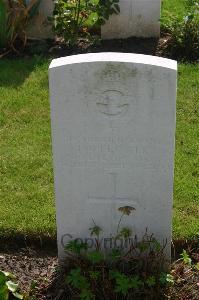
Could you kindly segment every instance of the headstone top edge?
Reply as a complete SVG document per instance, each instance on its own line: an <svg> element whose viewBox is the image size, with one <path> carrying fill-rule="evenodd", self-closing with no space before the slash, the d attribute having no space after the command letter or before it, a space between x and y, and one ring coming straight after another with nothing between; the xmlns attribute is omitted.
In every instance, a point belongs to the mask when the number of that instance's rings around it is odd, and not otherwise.
<svg viewBox="0 0 199 300"><path fill-rule="evenodd" d="M165 58L155 56L140 54L127 53L113 52L102 52L98 53L95 53L81 54L63 57L58 58L53 60L52 61L49 67L50 70L56 68L61 67L66 65L70 65L83 63L96 62L122 62L142 64L155 66L173 70L177 71L177 61Z"/></svg>

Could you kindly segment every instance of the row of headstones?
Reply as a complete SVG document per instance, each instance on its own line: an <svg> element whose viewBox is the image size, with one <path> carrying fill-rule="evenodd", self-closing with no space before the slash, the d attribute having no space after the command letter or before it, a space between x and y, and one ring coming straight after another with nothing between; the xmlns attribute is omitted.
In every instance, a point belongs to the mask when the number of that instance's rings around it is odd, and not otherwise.
<svg viewBox="0 0 199 300"><path fill-rule="evenodd" d="M135 209L132 215L125 219L125 225L130 226L138 237L142 236L147 228L161 242L167 239L166 254L170 256L173 178L173 169L175 126L176 78L177 65L175 61L157 57L120 53L100 53L72 56L53 60L50 66L50 78L51 112L54 164L57 219L57 226L59 257L62 258L64 254L64 243L73 238L79 238L84 239L88 237L88 229L92 224L92 218L104 231L104 240L113 235L119 216L117 209L123 206L131 206Z"/></svg>
<svg viewBox="0 0 199 300"><path fill-rule="evenodd" d="M139 37L158 37L160 32L160 24L159 22L160 16L161 0L119 0L120 10L120 14L111 16L110 18L102 28L101 31L102 39L110 39L127 38L132 36ZM40 11L41 15L50 16L53 12L53 0L43 0L40 5ZM40 36L42 36L42 31L44 31L43 35L47 33L46 25L36 29L32 27L32 35L37 33L34 31L39 31Z"/></svg>

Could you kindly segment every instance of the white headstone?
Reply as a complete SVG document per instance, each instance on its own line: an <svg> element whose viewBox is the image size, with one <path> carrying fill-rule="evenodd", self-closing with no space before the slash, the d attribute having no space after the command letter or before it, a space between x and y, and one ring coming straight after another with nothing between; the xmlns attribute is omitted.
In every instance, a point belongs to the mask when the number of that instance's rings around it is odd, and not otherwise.
<svg viewBox="0 0 199 300"><path fill-rule="evenodd" d="M177 65L175 61L151 56L119 53L98 53L66 57L53 60L50 66L50 87L52 130L55 182L57 219L57 226L59 257L62 258L64 254L63 243L63 238L84 238L89 236L88 229L92 224L92 218L96 224L102 227L107 237L115 233L115 228L120 215L117 209L122 206L132 206L136 209L131 216L125 218L125 225L129 225L138 236L142 235L146 228L160 240L168 238L167 251L169 256L171 235L173 176L173 168L175 125L176 73Z"/></svg>
<svg viewBox="0 0 199 300"><path fill-rule="evenodd" d="M102 28L101 31L102 35L102 39L111 39L126 38L134 36L137 37L158 37L160 33L160 21L159 23L160 16L161 4L161 0L119 0L120 9L120 13L117 15L112 15L110 18Z"/></svg>

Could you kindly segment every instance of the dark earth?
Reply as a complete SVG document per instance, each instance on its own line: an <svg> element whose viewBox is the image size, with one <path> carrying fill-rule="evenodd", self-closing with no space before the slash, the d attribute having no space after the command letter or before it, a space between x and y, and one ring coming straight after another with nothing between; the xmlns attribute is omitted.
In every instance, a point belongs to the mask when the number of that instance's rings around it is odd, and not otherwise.
<svg viewBox="0 0 199 300"><path fill-rule="evenodd" d="M0 270L5 270L14 274L19 284L22 292L30 296L35 295L37 300L63 300L72 299L71 296L67 296L68 292L59 268L57 256L56 239L49 237L25 237L21 236L1 237L0 240ZM169 289L165 290L165 299L195 300L199 300L199 270L192 270L191 268L182 265L181 261L176 260L183 249L186 249L195 263L199 262L199 241L179 241L181 240L173 242L172 257L173 257L172 274L175 274L178 279L179 283L178 285ZM155 298L144 298L145 300L154 299ZM74 299L79 299L75 297Z"/></svg>
<svg viewBox="0 0 199 300"><path fill-rule="evenodd" d="M0 58L5 56L8 58L26 57L30 57L34 55L39 55L47 57L58 57L79 54L85 53L108 52L115 52L134 53L166 57L171 56L165 50L170 39L170 34L163 34L160 39L154 38L138 38L134 37L126 39L110 40L95 40L95 42L92 42L85 39L79 39L77 45L72 48L65 45L59 39L55 41L51 40L28 40L25 49L19 44L16 48L24 50L18 52L6 52L0 53Z"/></svg>

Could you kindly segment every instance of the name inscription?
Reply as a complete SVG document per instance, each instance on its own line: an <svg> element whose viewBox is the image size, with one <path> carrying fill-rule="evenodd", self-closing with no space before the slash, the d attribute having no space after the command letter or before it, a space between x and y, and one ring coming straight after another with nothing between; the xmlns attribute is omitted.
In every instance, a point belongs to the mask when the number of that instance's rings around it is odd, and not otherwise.
<svg viewBox="0 0 199 300"><path fill-rule="evenodd" d="M104 167L109 166L117 168L131 168L134 166L157 167L160 163L161 159L158 159L157 155L157 151L153 150L159 148L160 157L163 150L164 150L162 145L154 142L153 140L137 141L130 137L115 136L107 137L73 137L71 136L66 139L66 144L67 153L69 153L69 157L65 161L73 167Z"/></svg>

